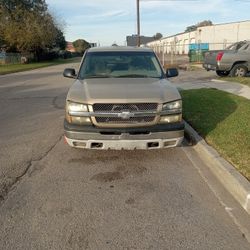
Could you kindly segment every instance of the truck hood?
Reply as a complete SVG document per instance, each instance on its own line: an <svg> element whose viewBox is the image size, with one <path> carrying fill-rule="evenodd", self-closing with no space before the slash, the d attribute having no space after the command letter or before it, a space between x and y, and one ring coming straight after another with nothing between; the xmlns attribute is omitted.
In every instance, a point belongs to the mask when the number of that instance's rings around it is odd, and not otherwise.
<svg viewBox="0 0 250 250"><path fill-rule="evenodd" d="M169 81L165 79L143 78L97 78L99 79L94 79L76 80L70 89L68 93L67 100L76 102L89 104L100 103L125 103L148 102L161 103L168 102L176 100L181 99L180 95L178 91Z"/></svg>

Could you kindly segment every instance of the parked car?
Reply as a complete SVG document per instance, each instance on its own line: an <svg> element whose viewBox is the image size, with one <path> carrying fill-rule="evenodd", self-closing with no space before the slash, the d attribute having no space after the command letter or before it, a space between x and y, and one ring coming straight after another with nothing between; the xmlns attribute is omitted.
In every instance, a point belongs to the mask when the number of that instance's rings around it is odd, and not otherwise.
<svg viewBox="0 0 250 250"><path fill-rule="evenodd" d="M247 50L248 45L250 42L248 41L241 41L231 45L224 50L215 50L209 51L205 53L203 67L207 70L215 70L218 76L227 76L229 75L234 76L245 76L247 72L249 69L247 65L249 62L249 55L244 55L245 51L247 54ZM240 71L239 68L239 64L240 66Z"/></svg>
<svg viewBox="0 0 250 250"><path fill-rule="evenodd" d="M84 55L81 63L79 72L76 74L74 69L65 69L64 76L74 78L76 80L69 90L66 101L66 113L64 125L65 137L66 142L72 147L92 149L153 149L174 147L181 144L184 134L184 124L182 118L182 102L181 97L177 89L168 82L167 78L179 75L177 69L169 69L165 73L153 51L147 48L138 48L113 46L104 48L94 48L88 49Z"/></svg>

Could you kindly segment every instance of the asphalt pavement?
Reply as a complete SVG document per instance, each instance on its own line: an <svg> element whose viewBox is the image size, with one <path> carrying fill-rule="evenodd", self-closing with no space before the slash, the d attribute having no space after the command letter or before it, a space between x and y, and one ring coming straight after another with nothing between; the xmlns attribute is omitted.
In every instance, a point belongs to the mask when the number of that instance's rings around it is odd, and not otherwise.
<svg viewBox="0 0 250 250"><path fill-rule="evenodd" d="M211 173L204 162L190 146L184 143L182 147L170 149L145 151L94 151L73 149L64 144L63 135L64 103L67 91L73 81L62 77L63 67L76 66L76 64L55 66L32 71L8 75L0 77L0 139L1 143L0 152L0 249L249 249L250 217Z"/></svg>

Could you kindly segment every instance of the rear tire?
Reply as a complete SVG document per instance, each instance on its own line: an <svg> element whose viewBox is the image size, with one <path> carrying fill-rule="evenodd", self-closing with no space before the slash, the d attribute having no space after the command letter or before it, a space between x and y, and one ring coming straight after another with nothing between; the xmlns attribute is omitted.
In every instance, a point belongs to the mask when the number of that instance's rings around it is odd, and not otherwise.
<svg viewBox="0 0 250 250"><path fill-rule="evenodd" d="M247 67L243 64L237 64L234 66L233 67L230 72L230 76L233 77L245 77L248 71Z"/></svg>
<svg viewBox="0 0 250 250"><path fill-rule="evenodd" d="M230 72L228 71L226 71L216 70L216 74L219 76L223 77L224 76L228 76Z"/></svg>

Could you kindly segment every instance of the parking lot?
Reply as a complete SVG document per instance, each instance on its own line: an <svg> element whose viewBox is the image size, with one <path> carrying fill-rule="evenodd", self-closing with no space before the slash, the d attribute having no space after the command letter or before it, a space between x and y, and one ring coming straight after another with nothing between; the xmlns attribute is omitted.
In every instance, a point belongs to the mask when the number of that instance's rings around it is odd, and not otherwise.
<svg viewBox="0 0 250 250"><path fill-rule="evenodd" d="M4 76L0 76L0 100L1 106L0 115L1 123L0 138L1 142L0 155L0 243L1 249L249 249L248 236L250 229L250 218L246 213L209 171L205 163L188 143L184 142L182 147L163 150L141 151L94 151L73 149L64 144L63 135L64 104L67 91L72 81L62 77L63 68L77 65L72 64L58 66ZM181 72L179 77L173 80L173 84L208 82L215 77L215 72L199 71Z"/></svg>

